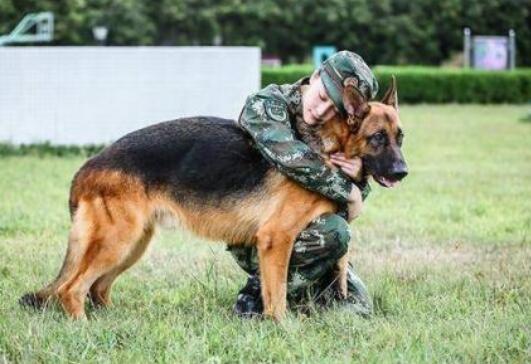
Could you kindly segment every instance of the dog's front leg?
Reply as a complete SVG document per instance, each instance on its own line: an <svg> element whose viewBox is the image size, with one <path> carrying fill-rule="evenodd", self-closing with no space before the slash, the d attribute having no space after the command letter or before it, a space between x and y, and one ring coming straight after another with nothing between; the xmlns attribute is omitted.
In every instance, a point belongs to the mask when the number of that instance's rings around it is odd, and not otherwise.
<svg viewBox="0 0 531 364"><path fill-rule="evenodd" d="M346 299L348 292L347 281L348 261L349 263L348 255L348 251L344 256L340 258L336 264L335 270L336 278L335 276L338 291L342 299Z"/></svg>
<svg viewBox="0 0 531 364"><path fill-rule="evenodd" d="M276 231L272 232L265 229L257 233L257 247L259 259L259 267L261 278L261 287L264 309L264 315L272 317L275 321L280 321L284 318L286 313L287 277L289 262L294 242L294 238L285 233Z"/></svg>

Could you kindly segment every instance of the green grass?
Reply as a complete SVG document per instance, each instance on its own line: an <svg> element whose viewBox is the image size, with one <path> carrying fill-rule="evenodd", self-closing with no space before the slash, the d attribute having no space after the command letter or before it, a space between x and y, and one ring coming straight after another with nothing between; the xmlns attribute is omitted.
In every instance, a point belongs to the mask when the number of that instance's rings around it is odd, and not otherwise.
<svg viewBox="0 0 531 364"><path fill-rule="evenodd" d="M523 121L529 113L529 106L403 106L401 113L406 135L404 147L411 173L397 190L387 190L374 186L362 217L353 223L354 247L352 260L373 294L377 312L372 319L362 319L341 308L318 312L309 316L293 313L281 326L267 320L244 321L231 315L231 306L245 277L220 244L207 244L184 232L161 232L142 261L120 278L113 291L114 307L103 311L90 310L88 322L70 322L56 306L43 313L22 310L16 303L22 293L38 288L54 277L62 261L69 224L67 202L69 181L85 157L68 153L63 158L52 154L11 155L0 158L0 362L196 362L200 363L237 362L404 362L501 362L522 363L531 361L530 336L531 308L531 123Z"/></svg>

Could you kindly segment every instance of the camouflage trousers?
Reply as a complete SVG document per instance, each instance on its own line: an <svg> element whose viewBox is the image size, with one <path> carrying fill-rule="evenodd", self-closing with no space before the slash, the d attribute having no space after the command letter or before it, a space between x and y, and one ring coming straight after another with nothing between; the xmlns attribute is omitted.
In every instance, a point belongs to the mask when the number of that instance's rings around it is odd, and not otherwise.
<svg viewBox="0 0 531 364"><path fill-rule="evenodd" d="M346 254L351 237L350 228L346 220L335 214L323 214L310 223L307 228L300 233L295 242L290 261L288 272L288 301L304 301L309 298L322 302L328 302L329 298L334 295L334 268L339 258ZM360 313L370 314L372 310L372 303L365 285L355 272L351 264L349 266L347 278L348 286L348 296L346 301L357 306ZM228 248L239 266L249 274L253 275L258 273L258 257L256 247L252 246L233 246Z"/></svg>

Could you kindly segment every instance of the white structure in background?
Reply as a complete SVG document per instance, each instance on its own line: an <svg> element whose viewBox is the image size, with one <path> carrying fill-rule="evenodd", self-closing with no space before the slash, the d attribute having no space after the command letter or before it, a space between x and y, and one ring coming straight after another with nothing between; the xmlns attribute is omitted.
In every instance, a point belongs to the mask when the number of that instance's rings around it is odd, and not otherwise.
<svg viewBox="0 0 531 364"><path fill-rule="evenodd" d="M0 46L4 45L20 43L26 43L49 42L53 41L54 29L54 16L52 12L42 12L40 13L31 13L26 15L13 30L11 33L0 37Z"/></svg>
<svg viewBox="0 0 531 364"><path fill-rule="evenodd" d="M260 49L251 47L4 47L0 47L0 142L23 143L81 144L108 143L128 132L153 123L187 116L208 115L230 118L237 118L247 96L260 88Z"/></svg>

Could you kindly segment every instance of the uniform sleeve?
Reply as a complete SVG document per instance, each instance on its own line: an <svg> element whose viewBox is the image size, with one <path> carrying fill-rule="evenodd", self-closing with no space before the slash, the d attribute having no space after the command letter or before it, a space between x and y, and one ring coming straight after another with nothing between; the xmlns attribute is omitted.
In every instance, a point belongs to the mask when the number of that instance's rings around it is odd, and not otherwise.
<svg viewBox="0 0 531 364"><path fill-rule="evenodd" d="M287 104L283 98L273 92L254 94L248 98L239 119L240 126L250 134L262 155L269 161L282 173L301 184L308 189L321 194L332 200L342 204L347 203L353 184L349 177L341 173L334 171L325 165L321 157L302 141L296 139L290 124Z"/></svg>

